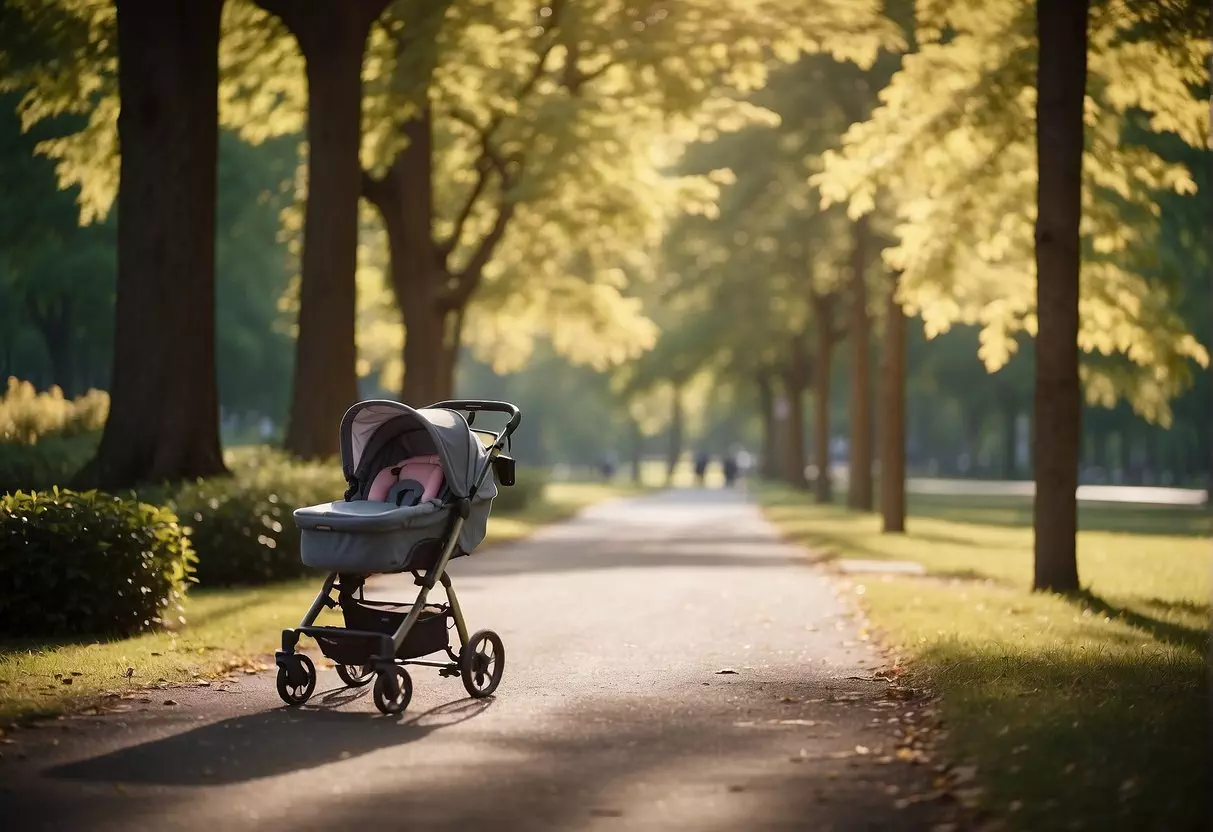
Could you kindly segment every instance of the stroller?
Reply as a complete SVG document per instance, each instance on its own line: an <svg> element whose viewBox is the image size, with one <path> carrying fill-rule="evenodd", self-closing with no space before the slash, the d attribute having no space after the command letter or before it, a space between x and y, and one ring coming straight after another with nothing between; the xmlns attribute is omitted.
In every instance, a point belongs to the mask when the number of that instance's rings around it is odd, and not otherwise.
<svg viewBox="0 0 1213 832"><path fill-rule="evenodd" d="M500 637L490 629L469 634L446 568L450 559L470 554L483 541L497 485L512 486L515 479L515 461L504 453L522 418L519 409L510 403L474 400L444 401L419 410L384 399L354 404L344 415L340 429L341 460L348 487L342 500L295 510L294 519L301 532L301 558L306 565L329 573L299 627L282 631L282 649L276 653L278 694L290 706L302 705L312 695L318 678L312 660L296 650L301 635L312 637L347 686L360 687L374 681L374 704L386 715L403 713L412 696L412 681L404 665L435 667L443 677L460 676L470 697L489 697L501 682L506 654ZM413 604L366 600L363 587L369 574L411 572L419 591ZM498 432L471 428L478 412L508 413L508 423ZM325 608L341 608L345 627L314 626L319 613ZM438 582L445 589L446 604L427 604L428 595ZM459 652L452 650L449 631L452 624L459 638ZM424 656L445 652L447 661L422 660Z"/></svg>

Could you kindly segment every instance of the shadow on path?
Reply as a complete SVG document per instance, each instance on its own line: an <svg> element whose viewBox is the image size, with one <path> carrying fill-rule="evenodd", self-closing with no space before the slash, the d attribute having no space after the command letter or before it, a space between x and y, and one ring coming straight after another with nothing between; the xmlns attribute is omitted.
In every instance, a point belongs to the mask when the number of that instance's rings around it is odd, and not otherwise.
<svg viewBox="0 0 1213 832"><path fill-rule="evenodd" d="M492 700L459 699L413 716L407 713L401 718L385 717L375 713L332 710L366 693L365 688L352 697L345 688L318 695L320 707L282 708L218 721L175 735L51 769L45 774L57 779L163 785L196 786L237 783L309 769L421 739L437 729L475 717L489 706Z"/></svg>

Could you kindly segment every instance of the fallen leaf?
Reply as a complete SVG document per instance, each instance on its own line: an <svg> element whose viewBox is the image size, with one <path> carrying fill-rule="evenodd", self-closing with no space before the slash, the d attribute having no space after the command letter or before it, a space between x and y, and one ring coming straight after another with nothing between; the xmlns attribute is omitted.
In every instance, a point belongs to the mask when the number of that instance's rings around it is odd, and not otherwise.
<svg viewBox="0 0 1213 832"><path fill-rule="evenodd" d="M65 677L60 680L63 685L69 685L73 684L73 677Z"/></svg>
<svg viewBox="0 0 1213 832"><path fill-rule="evenodd" d="M951 768L951 774L953 783L958 784L965 784L975 780L978 768L974 765L962 765Z"/></svg>
<svg viewBox="0 0 1213 832"><path fill-rule="evenodd" d="M730 668L724 668L717 671L717 675L735 675L739 672L737 670Z"/></svg>
<svg viewBox="0 0 1213 832"><path fill-rule="evenodd" d="M162 703L167 706L174 706L178 704L176 700L171 699L167 699Z"/></svg>
<svg viewBox="0 0 1213 832"><path fill-rule="evenodd" d="M84 675L82 672L76 671L72 671L71 674L72 676L77 677Z"/></svg>

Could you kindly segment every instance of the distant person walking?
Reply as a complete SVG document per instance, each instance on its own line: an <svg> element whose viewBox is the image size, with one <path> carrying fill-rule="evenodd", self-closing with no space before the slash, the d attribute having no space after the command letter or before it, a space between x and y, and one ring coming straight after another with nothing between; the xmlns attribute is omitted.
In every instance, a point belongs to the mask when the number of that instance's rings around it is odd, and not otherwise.
<svg viewBox="0 0 1213 832"><path fill-rule="evenodd" d="M607 451L602 455L599 465L600 473L604 481L609 482L614 478L618 464L618 459L615 451Z"/></svg>
<svg viewBox="0 0 1213 832"><path fill-rule="evenodd" d="M732 488L736 481L738 474L738 463L736 457L733 453L728 453L723 460L723 469L726 488Z"/></svg>
<svg viewBox="0 0 1213 832"><path fill-rule="evenodd" d="M706 482L706 473L711 461L711 456L705 451L701 450L696 453L694 461L694 470L696 481L701 488L705 486Z"/></svg>

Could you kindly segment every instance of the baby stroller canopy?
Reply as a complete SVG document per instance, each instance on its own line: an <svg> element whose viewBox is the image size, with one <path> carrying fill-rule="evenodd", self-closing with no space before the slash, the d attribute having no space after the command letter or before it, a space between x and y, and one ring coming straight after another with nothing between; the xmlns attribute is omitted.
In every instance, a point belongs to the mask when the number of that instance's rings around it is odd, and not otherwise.
<svg viewBox="0 0 1213 832"><path fill-rule="evenodd" d="M404 404L386 400L374 400L357 403L347 411L341 423L340 440L343 471L347 481L358 483L358 496L365 498L370 481L378 470L405 458L437 454L445 474L446 483L454 497L467 497L485 453L483 445L471 430L463 416L455 411L439 408L414 409ZM493 488L489 478L484 487ZM490 498L496 494L484 494Z"/></svg>

